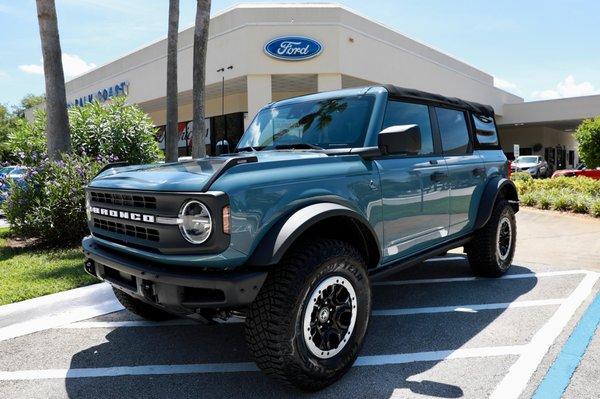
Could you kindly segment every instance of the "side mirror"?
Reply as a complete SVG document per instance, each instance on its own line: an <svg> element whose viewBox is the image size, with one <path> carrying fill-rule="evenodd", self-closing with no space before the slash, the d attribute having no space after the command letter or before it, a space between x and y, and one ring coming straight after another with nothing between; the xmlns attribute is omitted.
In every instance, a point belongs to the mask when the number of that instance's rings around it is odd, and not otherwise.
<svg viewBox="0 0 600 399"><path fill-rule="evenodd" d="M419 126L415 124L409 125L399 125L391 126L381 131L378 136L378 146L382 155L400 154L415 155L421 151L421 134Z"/></svg>

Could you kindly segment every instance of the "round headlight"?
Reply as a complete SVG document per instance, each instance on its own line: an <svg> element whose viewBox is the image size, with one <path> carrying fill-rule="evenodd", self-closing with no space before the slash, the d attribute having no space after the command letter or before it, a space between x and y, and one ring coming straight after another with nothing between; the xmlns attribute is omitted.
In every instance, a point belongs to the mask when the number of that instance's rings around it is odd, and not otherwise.
<svg viewBox="0 0 600 399"><path fill-rule="evenodd" d="M195 200L192 200L185 203L181 209L179 217L181 219L180 226L180 230L184 238L191 243L196 244L200 244L206 241L210 236L212 229L212 222L209 210L203 203Z"/></svg>

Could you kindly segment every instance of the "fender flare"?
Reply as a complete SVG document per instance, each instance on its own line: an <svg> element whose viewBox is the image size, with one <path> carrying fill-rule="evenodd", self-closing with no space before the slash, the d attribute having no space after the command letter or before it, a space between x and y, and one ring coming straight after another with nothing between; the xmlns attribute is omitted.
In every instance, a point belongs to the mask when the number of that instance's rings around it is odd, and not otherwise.
<svg viewBox="0 0 600 399"><path fill-rule="evenodd" d="M489 220L493 211L494 205L498 196L501 192L505 192L504 196L509 202L516 213L519 209L519 205L517 190L514 182L509 179L498 176L496 176L489 181L486 186L482 195L479 206L474 228L479 229L483 227Z"/></svg>
<svg viewBox="0 0 600 399"><path fill-rule="evenodd" d="M340 216L344 216L348 217L356 223L364 231L368 231L377 246L378 256L380 256L379 243L375 232L367 220L361 215L352 209L340 204L328 202L320 202L303 207L282 218L271 227L261 240L253 252L249 259L248 264L254 266L266 266L278 263L286 252L299 237L311 227L319 222L331 217Z"/></svg>

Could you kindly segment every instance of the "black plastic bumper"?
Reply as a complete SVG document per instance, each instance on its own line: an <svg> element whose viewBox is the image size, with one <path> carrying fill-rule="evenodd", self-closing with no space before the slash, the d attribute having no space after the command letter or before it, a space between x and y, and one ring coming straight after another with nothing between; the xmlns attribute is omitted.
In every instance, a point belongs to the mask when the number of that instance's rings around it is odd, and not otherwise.
<svg viewBox="0 0 600 399"><path fill-rule="evenodd" d="M267 271L242 271L212 272L191 270L162 264L152 264L145 261L133 258L99 245L92 238L83 241L83 251L86 257L84 268L90 274L138 298L164 308L169 311L181 314L190 314L206 308L219 309L231 309L244 307L252 303L266 279Z"/></svg>

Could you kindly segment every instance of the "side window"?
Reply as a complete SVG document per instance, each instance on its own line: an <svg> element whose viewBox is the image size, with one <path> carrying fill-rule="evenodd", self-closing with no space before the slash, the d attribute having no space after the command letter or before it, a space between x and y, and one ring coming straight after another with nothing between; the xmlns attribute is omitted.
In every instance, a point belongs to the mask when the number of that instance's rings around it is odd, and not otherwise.
<svg viewBox="0 0 600 399"><path fill-rule="evenodd" d="M484 146L498 146L498 137L496 129L493 118L481 115L473 114L472 116L476 132L476 138L478 143Z"/></svg>
<svg viewBox="0 0 600 399"><path fill-rule="evenodd" d="M451 155L461 155L467 153L469 146L469 132L468 130L464 112L450 109L436 107L436 111L443 150L444 154Z"/></svg>
<svg viewBox="0 0 600 399"><path fill-rule="evenodd" d="M421 133L421 150L419 154L425 155L434 153L431 123L429 113L428 106L426 105L409 103L397 101L388 101L382 129L396 125L406 125L415 124L419 126Z"/></svg>

